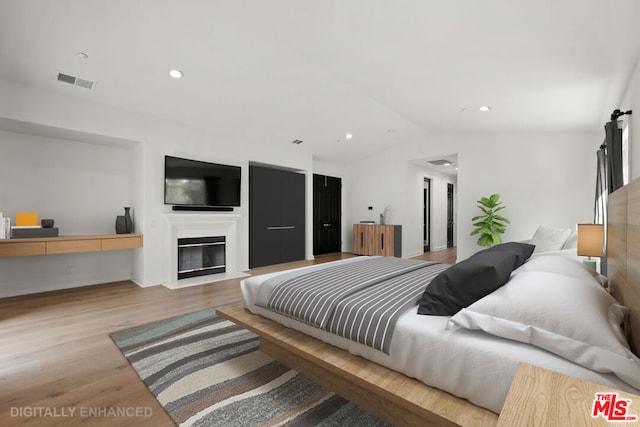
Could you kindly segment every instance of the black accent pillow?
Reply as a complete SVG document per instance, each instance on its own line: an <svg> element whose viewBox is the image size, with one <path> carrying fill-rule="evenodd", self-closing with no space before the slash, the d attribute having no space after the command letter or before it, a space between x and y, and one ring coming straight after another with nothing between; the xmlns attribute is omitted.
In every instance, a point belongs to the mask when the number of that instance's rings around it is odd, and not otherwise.
<svg viewBox="0 0 640 427"><path fill-rule="evenodd" d="M451 316L502 286L508 281L517 261L518 255L512 251L493 250L489 249L476 253L469 258L452 266L435 277L426 288L419 302L418 314L427 315L442 315Z"/></svg>
<svg viewBox="0 0 640 427"><path fill-rule="evenodd" d="M510 252L516 254L516 261L514 265L514 270L522 265L530 258L533 253L535 249L535 245L525 243L515 242L509 242L490 247L485 251L506 252Z"/></svg>

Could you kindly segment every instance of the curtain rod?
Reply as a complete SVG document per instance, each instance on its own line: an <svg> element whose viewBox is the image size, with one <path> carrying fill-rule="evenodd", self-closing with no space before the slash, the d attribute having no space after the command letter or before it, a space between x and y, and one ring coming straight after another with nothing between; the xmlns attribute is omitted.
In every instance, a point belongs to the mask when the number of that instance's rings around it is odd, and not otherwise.
<svg viewBox="0 0 640 427"><path fill-rule="evenodd" d="M616 122L618 118L624 115L631 115L633 110L629 110L624 112L619 109L615 109L612 113L611 116L611 120L612 122ZM605 141L599 148L602 149L606 148L606 138ZM617 128L617 123L616 126Z"/></svg>
<svg viewBox="0 0 640 427"><path fill-rule="evenodd" d="M632 110L629 110L625 112L623 112L619 109L615 109L612 113L611 116L611 120L615 120L619 117L623 115L630 115L632 114Z"/></svg>

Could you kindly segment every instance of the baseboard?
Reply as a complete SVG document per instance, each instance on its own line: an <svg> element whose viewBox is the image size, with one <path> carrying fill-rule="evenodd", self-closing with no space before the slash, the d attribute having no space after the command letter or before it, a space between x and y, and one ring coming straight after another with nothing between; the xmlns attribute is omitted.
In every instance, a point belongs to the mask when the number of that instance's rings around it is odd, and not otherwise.
<svg viewBox="0 0 640 427"><path fill-rule="evenodd" d="M93 277L75 278L72 280L45 280L34 282L32 281L29 288L25 288L23 281L11 281L2 283L2 288L0 288L0 299L14 297L45 293L50 292L78 288L130 280L131 278L117 275L113 276L109 275L98 275Z"/></svg>
<svg viewBox="0 0 640 427"><path fill-rule="evenodd" d="M411 258L423 255L424 252L413 252L402 256L402 258Z"/></svg>

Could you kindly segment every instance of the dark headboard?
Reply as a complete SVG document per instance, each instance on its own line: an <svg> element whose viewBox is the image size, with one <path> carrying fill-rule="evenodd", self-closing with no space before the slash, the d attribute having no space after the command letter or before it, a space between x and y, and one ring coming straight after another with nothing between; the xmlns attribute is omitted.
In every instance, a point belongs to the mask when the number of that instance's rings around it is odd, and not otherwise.
<svg viewBox="0 0 640 427"><path fill-rule="evenodd" d="M608 249L607 272L609 277L611 294L623 305L629 308L630 312L627 327L627 333L631 349L636 355L640 355L640 178L612 193L609 197L608 214L608 229L607 245Z"/></svg>

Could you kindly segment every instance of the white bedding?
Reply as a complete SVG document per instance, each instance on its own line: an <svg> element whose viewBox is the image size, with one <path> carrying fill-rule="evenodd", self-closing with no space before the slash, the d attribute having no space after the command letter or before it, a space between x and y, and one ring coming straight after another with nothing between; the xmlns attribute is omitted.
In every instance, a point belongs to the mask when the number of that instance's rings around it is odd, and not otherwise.
<svg viewBox="0 0 640 427"><path fill-rule="evenodd" d="M253 312L360 356L419 380L429 385L466 399L474 404L499 413L502 407L518 363L523 362L633 393L638 392L613 375L594 372L534 346L496 337L481 331L463 329L445 330L449 316L426 316L417 314L417 306L404 313L398 320L392 342L390 355L310 326L254 305L259 287L264 280L285 272L279 272L248 278L240 281L245 307ZM336 263L357 262L367 257L359 257L298 269L303 270L322 268Z"/></svg>

